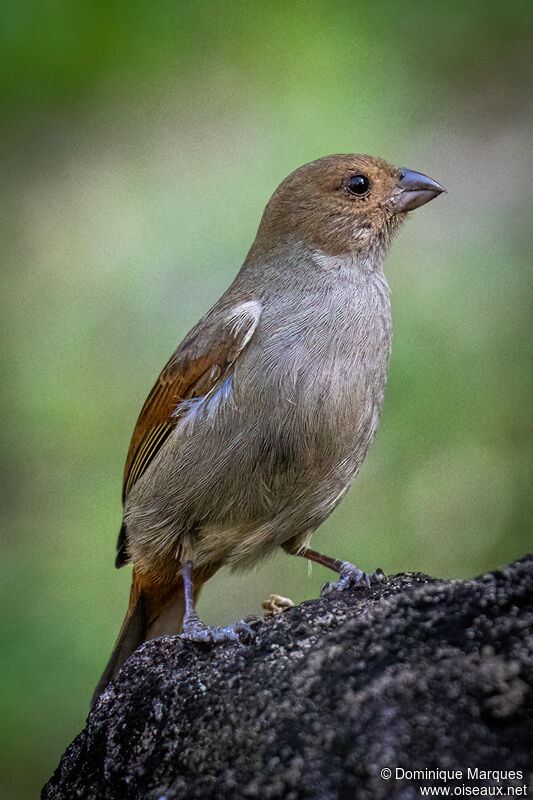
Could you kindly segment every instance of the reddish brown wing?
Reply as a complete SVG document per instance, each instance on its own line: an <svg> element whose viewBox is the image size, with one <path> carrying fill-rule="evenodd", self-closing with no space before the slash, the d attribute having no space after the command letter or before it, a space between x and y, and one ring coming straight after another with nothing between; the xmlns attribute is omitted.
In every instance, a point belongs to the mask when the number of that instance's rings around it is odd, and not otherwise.
<svg viewBox="0 0 533 800"><path fill-rule="evenodd" d="M199 395L195 391L198 383L209 384L208 378L212 375L215 381L227 364L224 354L220 352L218 360L213 358L213 354L209 354L188 362L175 363L172 358L163 370L145 402L136 424L127 455L123 481L123 500L125 500L132 486L144 472L163 444L177 421L172 415L180 401ZM215 362L220 361L220 366Z"/></svg>
<svg viewBox="0 0 533 800"><path fill-rule="evenodd" d="M132 487L145 471L162 446L177 422L174 412L178 404L183 400L205 395L225 377L250 339L257 325L261 311L261 304L251 301L239 306L225 318L224 323L214 330L211 338L214 344L203 348L204 353L196 357L188 356L181 347L164 368L143 406L135 427L126 460L123 483L123 502L127 497Z"/></svg>

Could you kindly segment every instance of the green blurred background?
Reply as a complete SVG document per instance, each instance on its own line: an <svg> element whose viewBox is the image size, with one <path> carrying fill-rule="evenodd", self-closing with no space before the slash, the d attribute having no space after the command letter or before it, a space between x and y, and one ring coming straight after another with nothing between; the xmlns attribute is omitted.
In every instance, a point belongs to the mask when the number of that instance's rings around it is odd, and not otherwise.
<svg viewBox="0 0 533 800"><path fill-rule="evenodd" d="M127 604L129 568L116 573L112 559L121 516L120 496L123 462L137 413L160 368L182 337L228 285L252 241L264 205L282 177L307 160L334 152L367 152L434 176L450 193L411 215L386 262L393 300L395 339L384 411L376 442L350 495L314 538L315 547L370 569L423 571L443 577L471 576L522 555L531 547L532 376L530 219L533 179L528 143L531 111L530 65L532 8L530 2L243 2L54 1L4 2L0 37L4 118L2 200L5 373L3 396L5 425L2 650L3 798L31 799L52 772L64 748L84 724L89 698L109 654ZM199 607L206 621L224 623L258 610L272 590L299 600L317 596L327 572L281 554L246 576L217 575L205 589Z"/></svg>

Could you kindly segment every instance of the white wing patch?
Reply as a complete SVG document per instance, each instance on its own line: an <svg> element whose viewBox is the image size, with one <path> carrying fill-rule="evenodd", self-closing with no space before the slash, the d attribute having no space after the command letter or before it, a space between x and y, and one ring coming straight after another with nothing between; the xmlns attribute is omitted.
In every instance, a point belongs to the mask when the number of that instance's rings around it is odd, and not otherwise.
<svg viewBox="0 0 533 800"><path fill-rule="evenodd" d="M230 325L233 334L237 337L243 335L240 343L241 349L247 345L256 329L258 323L262 312L262 306L260 302L255 300L251 300L240 304L234 307L231 311L226 320Z"/></svg>
<svg viewBox="0 0 533 800"><path fill-rule="evenodd" d="M181 430L191 429L200 420L215 417L224 407L233 402L233 375L229 374L221 383L216 383L211 390L202 396L193 398L180 402L172 414L179 419L177 427ZM237 341L237 349L234 361L249 342L257 326L262 310L262 305L257 301L248 301L235 306L224 321L229 325L231 333ZM212 370L213 378L221 368L215 366Z"/></svg>

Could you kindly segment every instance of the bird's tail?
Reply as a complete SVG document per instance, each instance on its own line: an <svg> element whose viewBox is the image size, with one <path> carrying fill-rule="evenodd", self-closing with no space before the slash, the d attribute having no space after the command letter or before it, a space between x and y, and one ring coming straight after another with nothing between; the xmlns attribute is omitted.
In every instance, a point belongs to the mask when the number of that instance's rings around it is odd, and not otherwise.
<svg viewBox="0 0 533 800"><path fill-rule="evenodd" d="M184 613L184 603L183 580L179 574L171 584L153 584L135 570L133 570L130 598L127 612L109 661L91 699L91 710L95 706L98 699L106 687L135 649L145 641L164 635L172 635L180 632Z"/></svg>

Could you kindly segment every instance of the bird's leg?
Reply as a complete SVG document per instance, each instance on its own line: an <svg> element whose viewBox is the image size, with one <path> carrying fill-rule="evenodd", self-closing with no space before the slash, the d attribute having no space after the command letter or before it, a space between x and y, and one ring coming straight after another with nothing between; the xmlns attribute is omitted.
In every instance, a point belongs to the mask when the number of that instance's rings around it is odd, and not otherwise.
<svg viewBox="0 0 533 800"><path fill-rule="evenodd" d="M211 644L232 641L249 641L253 636L252 626L256 620L241 620L228 627L210 626L202 622L195 611L193 589L193 564L190 560L183 564L182 573L184 585L185 615L184 613L182 637L191 641Z"/></svg>
<svg viewBox="0 0 533 800"><path fill-rule="evenodd" d="M297 555L319 564L339 574L339 581L325 583L321 590L321 596L332 591L339 591L364 586L369 587L373 584L381 583L387 578L381 569L370 575L364 572L349 562L344 562L324 555L308 548L298 549L288 546L286 551L293 555Z"/></svg>

